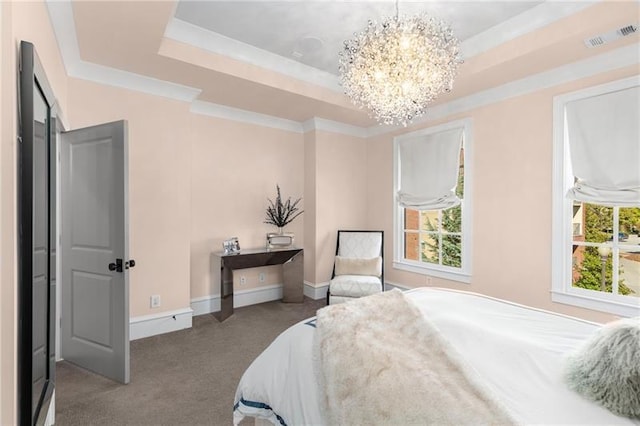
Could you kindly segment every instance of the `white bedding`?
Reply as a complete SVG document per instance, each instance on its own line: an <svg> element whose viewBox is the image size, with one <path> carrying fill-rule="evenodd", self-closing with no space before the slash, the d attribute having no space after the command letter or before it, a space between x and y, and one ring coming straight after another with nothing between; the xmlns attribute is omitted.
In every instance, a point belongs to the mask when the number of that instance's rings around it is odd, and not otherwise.
<svg viewBox="0 0 640 426"><path fill-rule="evenodd" d="M404 293L441 332L467 363L520 422L524 424L574 424L578 425L631 424L640 425L640 422L617 416L572 392L562 382L562 368L565 355L577 347L601 325L530 308L471 293L431 288L419 288ZM266 419L277 425L322 425L326 423L320 408L317 380L314 374L312 346L314 331L314 318L298 323L281 334L252 364L243 375L236 392L234 408L234 424L238 423L245 415Z"/></svg>

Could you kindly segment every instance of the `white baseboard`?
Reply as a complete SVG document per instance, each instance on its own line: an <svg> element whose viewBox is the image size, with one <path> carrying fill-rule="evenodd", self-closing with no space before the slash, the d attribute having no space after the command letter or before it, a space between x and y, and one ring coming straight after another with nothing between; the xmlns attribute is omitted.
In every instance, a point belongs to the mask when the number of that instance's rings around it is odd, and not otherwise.
<svg viewBox="0 0 640 426"><path fill-rule="evenodd" d="M206 296L195 298L191 300L191 307L194 316L198 316L220 311L220 295L209 295L211 296Z"/></svg>
<svg viewBox="0 0 640 426"><path fill-rule="evenodd" d="M193 311L190 307L178 310L161 312L161 313L130 318L130 340L134 340L175 331L192 327L192 321Z"/></svg>
<svg viewBox="0 0 640 426"><path fill-rule="evenodd" d="M267 286L243 290L238 290L234 291L234 308L242 307L277 300L281 300L283 296L283 288L282 284L275 284ZM191 307L194 316L202 315L220 311L220 295L211 295L191 299ZM303 290L305 296L317 300L325 298L329 283L323 283L314 285L305 281Z"/></svg>
<svg viewBox="0 0 640 426"><path fill-rule="evenodd" d="M312 299L317 300L326 298L327 290L328 292L329 282L325 282L316 284L304 281L304 295Z"/></svg>
<svg viewBox="0 0 640 426"><path fill-rule="evenodd" d="M267 286L244 290L234 291L234 307L236 308L282 299L283 297L283 284L275 284Z"/></svg>
<svg viewBox="0 0 640 426"><path fill-rule="evenodd" d="M283 288L282 284L275 284L267 286L243 290L238 290L234 291L234 308L236 308L282 299L283 295ZM191 306L194 316L202 315L220 311L220 295L211 295L202 297L191 299Z"/></svg>

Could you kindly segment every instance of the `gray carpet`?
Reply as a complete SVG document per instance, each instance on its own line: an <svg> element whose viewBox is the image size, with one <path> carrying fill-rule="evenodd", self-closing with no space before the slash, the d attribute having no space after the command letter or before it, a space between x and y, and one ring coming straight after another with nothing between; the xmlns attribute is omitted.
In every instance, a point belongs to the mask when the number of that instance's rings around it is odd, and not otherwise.
<svg viewBox="0 0 640 426"><path fill-rule="evenodd" d="M305 298L304 304L288 304L272 302L236 309L234 315L221 324L211 315L193 317L193 328L138 340L131 342L131 379L129 385L122 385L63 361L58 363L56 369L56 425L231 425L233 399L237 385L242 374L252 361L277 335L296 322L315 315L316 310L325 305L325 301Z"/></svg>

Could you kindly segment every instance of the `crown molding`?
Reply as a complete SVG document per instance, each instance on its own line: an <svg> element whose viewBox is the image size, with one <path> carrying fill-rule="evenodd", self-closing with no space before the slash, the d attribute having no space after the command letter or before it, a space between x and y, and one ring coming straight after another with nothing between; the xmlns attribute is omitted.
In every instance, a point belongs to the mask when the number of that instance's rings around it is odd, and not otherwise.
<svg viewBox="0 0 640 426"><path fill-rule="evenodd" d="M303 125L298 122L268 115L208 102L196 100L191 103L190 112L198 114L223 119L261 126L298 133L303 133Z"/></svg>
<svg viewBox="0 0 640 426"><path fill-rule="evenodd" d="M515 16L484 31L466 40L460 44L460 48L462 57L467 59L489 50L508 41L541 28L561 19L574 14L601 1L602 0L585 0L580 2L547 1L535 7Z"/></svg>
<svg viewBox="0 0 640 426"><path fill-rule="evenodd" d="M185 102L191 102L199 96L201 90L195 88L150 77L84 61L73 65L73 71L68 73L69 76L77 78L148 94Z"/></svg>
<svg viewBox="0 0 640 426"><path fill-rule="evenodd" d="M362 138L366 138L369 136L369 132L367 128L365 128L331 120L315 117L302 123L302 128L304 133L311 131L324 131Z"/></svg>
<svg viewBox="0 0 640 426"><path fill-rule="evenodd" d="M72 8L70 1L46 0L50 18L62 57L64 66L68 76L76 78L150 94L187 102L191 102L201 93L200 89L195 88L146 76L101 65L81 60Z"/></svg>
<svg viewBox="0 0 640 426"><path fill-rule="evenodd" d="M197 47L201 49L270 70L303 81L326 88L342 94L343 90L339 83L339 78L335 75L282 56L250 45L173 17L166 27L164 36L173 40Z"/></svg>
<svg viewBox="0 0 640 426"><path fill-rule="evenodd" d="M62 1L46 0L46 3L50 19L67 74L70 74L77 63L81 62L77 40L77 36L72 8L70 1Z"/></svg>

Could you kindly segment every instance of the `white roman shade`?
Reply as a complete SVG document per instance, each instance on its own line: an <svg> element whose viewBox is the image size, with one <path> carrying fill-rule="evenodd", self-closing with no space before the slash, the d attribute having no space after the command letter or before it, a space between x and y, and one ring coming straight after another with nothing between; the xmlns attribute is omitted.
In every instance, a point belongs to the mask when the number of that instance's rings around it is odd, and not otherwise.
<svg viewBox="0 0 640 426"><path fill-rule="evenodd" d="M575 179L575 186L569 190L567 196L579 201L610 206L640 206L640 88L636 87L569 102L566 106L566 117L572 168Z"/></svg>
<svg viewBox="0 0 640 426"><path fill-rule="evenodd" d="M399 154L400 181L398 186L397 199L402 207L420 210L439 210L449 208L459 204L460 200L455 193L458 178L460 151L462 142L463 128L458 128L400 141L398 146Z"/></svg>

